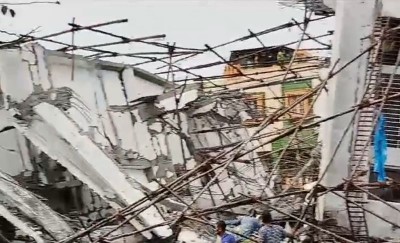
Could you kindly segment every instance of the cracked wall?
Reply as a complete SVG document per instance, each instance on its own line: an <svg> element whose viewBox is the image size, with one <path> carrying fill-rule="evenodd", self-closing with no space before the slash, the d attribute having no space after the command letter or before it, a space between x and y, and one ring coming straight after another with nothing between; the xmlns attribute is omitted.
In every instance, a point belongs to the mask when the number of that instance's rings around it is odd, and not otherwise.
<svg viewBox="0 0 400 243"><path fill-rule="evenodd" d="M140 136L140 131L135 131L135 122L130 112L112 112L107 109L112 105L126 105L128 97L134 99L147 92L154 94L161 93L165 89L161 85L151 83L135 74L136 70L130 69L123 69L121 65L108 65L108 63L96 63L90 62L80 57L76 57L74 69L74 80L70 80L72 69L72 60L62 53L48 51L37 45L30 45L18 50L7 51L0 54L4 61L1 67L1 86L4 93L6 102L5 107L11 116L11 123L16 127L18 132L24 136L42 151L67 168L75 176L104 198L116 208L129 204L144 196L140 190L135 190L115 161L120 161L119 150L131 150L136 151L138 147L143 148L142 156L151 156L147 145L138 143L134 136ZM155 209L150 208L144 212L146 219L155 223L163 220ZM160 236L167 236L171 233L166 226L155 230ZM28 172L32 169L21 166L13 169L15 174ZM128 89L123 93L122 83L128 87L135 87L135 89ZM8 171L8 162L1 165L3 170ZM21 164L22 156L13 158ZM133 221L134 226L140 229L140 223ZM140 177L143 171L134 171ZM113 153L104 153L107 149ZM148 238L152 236L145 232ZM134 180L137 175L133 174ZM145 73L140 74L145 77Z"/></svg>
<svg viewBox="0 0 400 243"><path fill-rule="evenodd" d="M240 97L233 97L215 96L203 93L198 85L191 84L185 87L183 93L181 88L167 92L157 97L149 100L144 104L137 101L139 105L134 106L134 112L140 115L139 120L147 124L157 154L164 152L157 146L165 141L167 159L163 163L153 164L150 170L151 178L157 178L167 182L193 168L198 164L231 148L250 136L250 132L241 124L250 117L243 111L245 104L240 102ZM234 161L220 176L217 184L213 185L197 202L197 207L207 207L225 202L242 194L251 195L258 195L264 188L265 183L263 178L265 174L261 163L252 163L255 154L251 153L238 162ZM191 183L190 190L192 194L196 194L211 178L204 177ZM246 149L259 145L258 141L254 141L246 145ZM176 104L174 93L178 93L178 104ZM221 161L232 155L228 153ZM217 161L210 166L218 166ZM242 180L247 178L247 183ZM216 173L221 172L217 168ZM149 108L154 105L153 109Z"/></svg>
<svg viewBox="0 0 400 243"><path fill-rule="evenodd" d="M118 64L99 61L90 61L84 58L46 50L37 44L25 46L20 50L9 50L1 52L0 76L1 86L5 99L4 109L0 111L5 113L0 124L5 127L11 124L15 129L0 134L0 145L12 140L8 149L0 149L0 154L8 157L13 163L6 161L0 162L1 169L15 176L32 174L38 172L44 181L47 177L32 162L33 156L29 149L28 140L37 149L36 153L44 153L67 169L75 179L86 185L116 209L143 197L142 191L158 189L158 184L151 180L156 179L167 182L177 177L176 168L185 165L187 171L207 157L228 149L249 136L249 130L242 127L242 123L246 117L240 104L230 105L227 97L208 97L201 93L199 87L194 85L178 89L180 97L177 105L171 85L141 70ZM217 184L210 187L211 196L206 193L199 201L198 206L207 207L238 196L242 193L258 195L264 187L262 163L245 163L255 158L250 154L240 162L235 161L222 175ZM149 209L141 216L152 224L163 220L155 209ZM208 179L204 179L192 182L191 189L192 193L196 193ZM87 190L82 190L82 196L91 208L93 199ZM154 231L159 235L166 236L170 234L168 227L161 227ZM181 204L168 200L163 203L178 209L183 208ZM140 222L131 222L135 227L140 228ZM249 144L247 148L259 144L255 141ZM250 178L245 183L242 178Z"/></svg>

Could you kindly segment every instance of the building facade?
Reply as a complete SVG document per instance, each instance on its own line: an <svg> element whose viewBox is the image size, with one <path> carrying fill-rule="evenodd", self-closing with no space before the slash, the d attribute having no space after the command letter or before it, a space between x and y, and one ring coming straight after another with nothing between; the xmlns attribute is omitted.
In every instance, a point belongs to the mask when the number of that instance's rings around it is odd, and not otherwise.
<svg viewBox="0 0 400 243"><path fill-rule="evenodd" d="M343 1L325 0L325 5L332 8L336 15L336 22L333 43L333 50L332 63L339 59L338 67L351 63L343 71L339 73L329 81L327 102L326 107L327 116L337 114L357 104L366 99L381 99L387 95L392 95L398 92L400 72L396 65L399 55L399 32L396 28L400 25L399 15L400 2L388 0L354 1ZM386 169L387 176L393 181L398 182L400 165L398 160L400 151L398 146L399 106L399 99L395 98L382 103L361 109L328 122L322 126L323 142L321 169L322 182L324 186L332 187L344 182L344 178L350 177L361 184L376 182L376 176L372 169L374 162L373 136L378 116L383 115L387 121L385 127L388 147ZM391 207L400 208L398 188L392 187L370 191L381 199L379 200L365 193L351 189L344 192L345 196L359 204L364 206L365 210L361 209L335 195L325 195L319 202L319 217L323 219L323 214L328 212L335 215L340 225L349 227L358 242L367 242L367 235L384 238L400 239L400 230L388 222L399 224L400 220L398 212ZM357 8L357 15L352 14Z"/></svg>
<svg viewBox="0 0 400 243"><path fill-rule="evenodd" d="M255 130L265 118L271 115L282 107L290 107L300 98L312 90L318 83L319 72L325 62L320 58L302 50L298 51L289 71L289 63L295 53L293 49L286 47L274 47L270 47L231 51L230 64L225 67L224 76L224 85L231 90L238 90L244 94L248 112L252 114L253 119L247 120L244 125L251 130ZM311 96L289 110L285 115L262 131L259 140L265 145L257 150L258 157L264 165L268 173L274 172L271 186L277 191L284 190L289 186L293 188L299 188L304 184L315 180L318 173L315 166L311 168L302 176L292 181L299 169L303 167L310 158L310 151L316 147L318 134L314 129L300 131L295 137L287 137L268 143L272 139L287 128L297 124L304 118L306 122L310 122L315 118L316 114L313 108L316 104L314 96ZM275 166L280 159L279 166Z"/></svg>

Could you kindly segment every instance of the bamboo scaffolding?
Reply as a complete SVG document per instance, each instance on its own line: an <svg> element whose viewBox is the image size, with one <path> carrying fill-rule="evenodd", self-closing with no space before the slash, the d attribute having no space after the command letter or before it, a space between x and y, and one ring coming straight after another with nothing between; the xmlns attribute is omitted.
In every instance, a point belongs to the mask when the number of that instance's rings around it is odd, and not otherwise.
<svg viewBox="0 0 400 243"><path fill-rule="evenodd" d="M379 104L381 112L384 103L388 100L400 97L400 93L389 95L388 91L392 84L394 74L392 74L384 96L380 99L364 99L366 92L358 104L334 115L307 123L311 109L304 113L298 123L290 127L265 134L259 134L268 126L278 121L283 117L291 113L295 106L312 97L319 97L330 79L345 69L359 58L379 46L379 42L373 44L353 59L343 65L339 69L335 70L339 60L334 64L327 77L319 85L300 97L291 106L278 108L264 119L250 136L242 141L233 143L228 146L221 148L214 147L209 150L226 149L200 163L194 168L168 184L164 184L156 180L160 188L134 203L123 208L119 212L92 225L61 241L63 243L72 242L122 217L125 217L114 229L102 235L94 242L112 241L137 234L167 225L174 227L186 220L195 221L202 224L211 225L207 221L193 218L194 216L202 217L240 206L258 204L267 205L274 210L291 218L298 222L309 226L344 242L353 242L345 238L304 220L304 212L298 217L284 212L275 206L267 203L273 199L279 199L274 203L289 196L311 194L316 197L328 193L332 193L348 201L336 191L347 190L343 183L333 188L322 188L319 184L333 159L329 163L318 180L317 185L310 191L301 190L287 193L292 184L282 192L272 197L263 197L264 192L277 168L283 160L285 152L293 146L300 143L307 143L305 138L301 141L294 141L301 130L316 128L319 124L354 112L354 118L360 109ZM303 41L312 40L328 49L330 46L318 40L330 34L313 37L306 32L309 23L327 18L310 19L313 12L309 12L309 16L305 16L302 24L294 20L286 24L255 33L249 29L249 35L214 46L205 45L206 48L189 48L155 42L149 42L150 39L164 38L166 35L154 35L137 38L129 38L109 32L96 29L100 27L127 22L127 19L118 20L86 26L70 23L71 29L66 30L38 37L27 35L21 35L17 40L0 44L0 48L10 48L14 46L35 41L44 41L64 46L59 51L70 51L81 50L93 53L92 57L100 58L121 56L144 59L148 61L131 65L136 66L151 62L158 62L162 64L161 68L168 66L168 71L158 74L168 74L173 85L176 104L177 126L170 124L177 133L183 133L181 123L178 106L179 100L182 94L177 93L175 82L187 82L187 80L174 80L174 73L185 73L194 77L194 81L209 82L217 78L229 79L239 77L247 78L240 83L252 81L259 83L243 88L248 89L263 87L270 89L271 86L288 82L294 78L288 73L317 70L319 65L310 65L306 67L291 67L295 64L306 61L295 58ZM222 195L227 198L220 184L222 173L243 157L254 152L261 147L290 135L288 144L282 149L270 153L280 152L278 159L259 197L242 199L217 205L210 186L218 185ZM280 70L246 74L232 63L245 58L278 47L266 47L259 37L266 34L275 32L296 25L302 32L300 39L280 46L296 44L294 53L284 73ZM171 196L175 197L185 205L185 209L175 218L159 224L147 226L141 230L110 237L112 233L153 205ZM259 50L233 60L227 60L215 49L237 42L249 40L254 39L263 47ZM155 52L120 53L104 50L98 48L107 47L131 42L153 45L156 47L167 48L167 52ZM120 39L112 42L90 45L77 45L74 36L76 31L86 30ZM201 190L187 203L179 194L181 190L188 187L193 182L205 176L210 176L212 172L216 173ZM221 61L192 66L186 68L180 67L177 63L207 52L213 53ZM235 69L237 74L204 77L191 71L213 67L219 65L226 65ZM209 208L201 209L196 209L192 207L207 190L214 206ZM352 176L346 183L353 186L395 210L400 211L388 203L363 188L371 185L354 185ZM361 204L350 202L376 217L398 228L398 225L367 209ZM73 37L71 44L50 39L68 33L72 33ZM234 94L238 89L216 91L208 97L217 98L229 93ZM253 77L260 74L278 72L274 77L280 80L262 79ZM235 129L232 127L204 129L197 133L220 132L226 129ZM295 177L299 179L310 164L299 159L297 163L305 163ZM267 137L267 141L260 141L258 145L248 148L249 143ZM148 55L169 55L166 57L155 58ZM385 33L389 35L399 27L395 27ZM227 89L230 84L215 86ZM74 80L74 68L70 77ZM275 97L280 103L283 97ZM348 127L355 121L353 117ZM310 107L315 105L315 98ZM176 53L175 49L183 50ZM396 68L400 63L397 59ZM317 61L311 58L307 61ZM256 163L251 160L248 164ZM241 172L236 169L237 175ZM181 58L173 60L176 56Z"/></svg>

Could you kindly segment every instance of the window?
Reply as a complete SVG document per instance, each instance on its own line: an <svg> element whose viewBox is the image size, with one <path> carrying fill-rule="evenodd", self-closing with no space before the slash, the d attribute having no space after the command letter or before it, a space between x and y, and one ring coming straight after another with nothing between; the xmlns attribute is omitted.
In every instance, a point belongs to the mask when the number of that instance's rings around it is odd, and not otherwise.
<svg viewBox="0 0 400 243"><path fill-rule="evenodd" d="M258 93L252 93L246 94L245 99L244 97L244 102L246 105L246 111L252 119L245 122L248 124L259 124L266 116L265 94L266 93L260 92Z"/></svg>
<svg viewBox="0 0 400 243"><path fill-rule="evenodd" d="M209 171L211 170L213 167L209 164L205 165L204 165L200 171L200 173L202 173L208 171L210 172L202 177L200 179L201 185L205 187L216 175L215 171L213 171ZM214 180L217 182L218 182L218 179Z"/></svg>
<svg viewBox="0 0 400 243"><path fill-rule="evenodd" d="M239 60L239 63L242 68L250 68L255 66L256 62L256 56L250 56L246 57L241 57L243 58Z"/></svg>
<svg viewBox="0 0 400 243"><path fill-rule="evenodd" d="M299 104L292 108L292 113L297 114L304 114L305 110L305 102L304 102L299 103ZM294 96L290 96L286 99L288 99L288 107L292 106L297 100L301 98L301 95L292 95Z"/></svg>
<svg viewBox="0 0 400 243"><path fill-rule="evenodd" d="M395 65L397 57L400 47L400 31L396 30L395 32L390 35L382 42L379 55L382 63L384 65ZM382 26L383 27L389 29L396 27L400 25L400 19L396 18L392 18L385 17L381 18Z"/></svg>
<svg viewBox="0 0 400 243"><path fill-rule="evenodd" d="M308 112L311 107L311 99L305 99L296 105L292 108L290 110L287 115L292 118L301 118L305 115L304 114ZM306 92L302 91L299 91L295 92L289 92L285 93L286 99L285 98L286 107L290 107L296 103Z"/></svg>
<svg viewBox="0 0 400 243"><path fill-rule="evenodd" d="M242 68L254 68L269 67L277 65L278 60L277 55L279 51L284 51L286 55L286 58L290 60L293 54L293 50L288 48L278 49L280 48L273 48L269 47L264 49L260 48L238 51L233 52L231 55L230 61L234 60L234 64L238 65Z"/></svg>
<svg viewBox="0 0 400 243"><path fill-rule="evenodd" d="M400 203L400 189L397 185L400 181L400 168L385 168L387 177L391 178L394 182L396 182L394 186L386 188L371 189L370 192L382 199L389 202L395 202ZM377 177L375 173L373 172L373 168L371 168L370 176L369 180L371 183L376 182L377 182ZM370 196L369 195L369 199L374 200L374 198Z"/></svg>

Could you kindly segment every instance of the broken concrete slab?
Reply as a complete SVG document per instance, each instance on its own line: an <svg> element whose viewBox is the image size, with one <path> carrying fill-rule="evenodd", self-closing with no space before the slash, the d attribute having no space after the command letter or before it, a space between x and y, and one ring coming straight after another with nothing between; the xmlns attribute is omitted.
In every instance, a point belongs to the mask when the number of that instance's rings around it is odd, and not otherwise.
<svg viewBox="0 0 400 243"><path fill-rule="evenodd" d="M20 229L35 239L44 242L39 232L33 230L29 225L25 223L18 217L12 214L5 205L14 209L32 222L41 227L54 239L60 240L74 233L71 227L55 212L49 207L37 198L37 197L27 190L19 186L17 182L14 179L0 171L0 200L2 203L0 210L0 214Z"/></svg>

